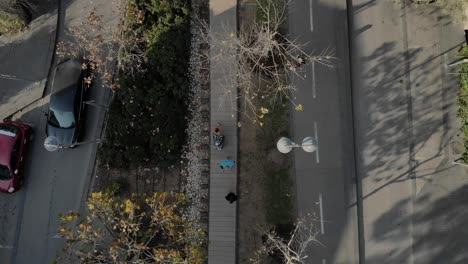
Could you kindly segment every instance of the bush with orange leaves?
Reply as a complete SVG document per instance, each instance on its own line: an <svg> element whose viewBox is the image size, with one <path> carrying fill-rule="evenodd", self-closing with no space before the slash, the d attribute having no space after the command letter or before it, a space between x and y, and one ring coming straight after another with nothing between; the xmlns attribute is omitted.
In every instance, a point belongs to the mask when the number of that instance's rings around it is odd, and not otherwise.
<svg viewBox="0 0 468 264"><path fill-rule="evenodd" d="M92 194L88 201L88 214L84 217L75 212L69 212L60 216L61 223L58 232L60 236L66 239L64 262L73 263L77 260L81 263L181 263L200 264L205 262L206 258L205 248L199 238L204 236L203 231L194 229L192 224L184 216L187 205L187 199L181 194L164 193L144 194L134 194L128 198L121 198L98 192Z"/></svg>

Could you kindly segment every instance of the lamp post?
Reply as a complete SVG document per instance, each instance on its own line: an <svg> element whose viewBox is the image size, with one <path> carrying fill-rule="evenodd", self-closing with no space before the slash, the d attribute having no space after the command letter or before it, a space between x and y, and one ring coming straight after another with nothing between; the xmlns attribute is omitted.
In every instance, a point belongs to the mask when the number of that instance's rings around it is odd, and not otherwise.
<svg viewBox="0 0 468 264"><path fill-rule="evenodd" d="M52 152L56 151L61 148L63 148L63 146L59 144L59 139L54 136L48 136L44 141L44 147L47 151Z"/></svg>
<svg viewBox="0 0 468 264"><path fill-rule="evenodd" d="M82 103L88 105L93 106L99 108L105 109L106 111L109 110L109 106L103 105L97 103L93 100L88 100L90 101L85 101Z"/></svg>
<svg viewBox="0 0 468 264"><path fill-rule="evenodd" d="M60 149L70 148L72 146L68 146L60 144L59 143L59 139L54 136L50 136L46 138L44 142L44 147L47 151L52 152L54 152ZM80 145L88 144L93 143L100 143L101 141L100 139L96 139L96 140L85 141L81 142L76 142L74 145L73 143L73 147Z"/></svg>
<svg viewBox="0 0 468 264"><path fill-rule="evenodd" d="M317 148L317 142L315 138L311 137L307 137L303 139L302 144L297 144L288 138L284 137L282 137L278 140L277 144L277 148L280 152L285 154L290 152L293 148L297 148L300 147L305 151L310 153L315 151Z"/></svg>
<svg viewBox="0 0 468 264"><path fill-rule="evenodd" d="M463 162L460 162L458 161L463 159L461 158L459 158L453 161L452 162L453 165L460 165L466 167L468 167L468 164L467 164Z"/></svg>
<svg viewBox="0 0 468 264"><path fill-rule="evenodd" d="M468 62L468 58L463 58L459 59L449 64L447 64L447 67L451 67L461 64L466 63Z"/></svg>

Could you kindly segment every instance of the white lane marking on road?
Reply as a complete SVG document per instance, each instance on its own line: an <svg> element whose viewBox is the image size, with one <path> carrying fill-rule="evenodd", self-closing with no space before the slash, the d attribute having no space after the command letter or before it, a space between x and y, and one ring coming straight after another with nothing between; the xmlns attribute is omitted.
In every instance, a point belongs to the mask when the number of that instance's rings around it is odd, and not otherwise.
<svg viewBox="0 0 468 264"><path fill-rule="evenodd" d="M322 193L319 193L319 199L320 215L321 229L321 233L322 235L325 234L324 227L323 212L322 197Z"/></svg>
<svg viewBox="0 0 468 264"><path fill-rule="evenodd" d="M318 134L317 124L314 120L314 126L315 136L317 147L315 153L316 151L316 162L318 163L320 162L319 157L319 147L320 149Z"/></svg>
<svg viewBox="0 0 468 264"><path fill-rule="evenodd" d="M0 74L0 78L6 79L19 80L19 78L15 77L17 76L5 74Z"/></svg>
<svg viewBox="0 0 468 264"><path fill-rule="evenodd" d="M11 246L0 245L0 249L13 249L13 247Z"/></svg>
<svg viewBox="0 0 468 264"><path fill-rule="evenodd" d="M312 33L314 31L313 18L313 5L312 1L314 0L309 0L309 4L310 16L310 29Z"/></svg>
<svg viewBox="0 0 468 264"><path fill-rule="evenodd" d="M48 237L55 239L63 238L62 237L60 234L56 233L54 234L52 234Z"/></svg>
<svg viewBox="0 0 468 264"><path fill-rule="evenodd" d="M322 259L322 264L326 264L326 259Z"/></svg>
<svg viewBox="0 0 468 264"><path fill-rule="evenodd" d="M312 87L313 97L315 100L316 96L316 88L315 71L315 63L313 60L311 64L312 66Z"/></svg>

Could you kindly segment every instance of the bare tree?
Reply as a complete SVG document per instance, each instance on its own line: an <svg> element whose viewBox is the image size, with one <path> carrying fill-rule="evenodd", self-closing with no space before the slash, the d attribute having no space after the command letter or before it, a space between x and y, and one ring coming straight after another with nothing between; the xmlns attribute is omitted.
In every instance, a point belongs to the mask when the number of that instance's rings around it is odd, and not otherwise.
<svg viewBox="0 0 468 264"><path fill-rule="evenodd" d="M297 221L294 229L288 239L279 236L274 230L265 233L265 241L263 245L256 253L255 257L251 259L251 263L256 264L266 263L266 259L270 256L276 256L282 260L286 264L305 264L308 257L307 250L310 245L314 243L319 245L323 245L316 239L318 232L315 226L309 218L305 218Z"/></svg>
<svg viewBox="0 0 468 264"><path fill-rule="evenodd" d="M226 32L216 33L212 32L207 24L203 23L202 37L213 46L217 53L212 54L212 63L230 56L235 56L237 61L237 78L233 78L238 82L241 91L244 108L242 112L250 119L255 122L265 114L258 104L259 99L275 99L280 96L285 97L293 103L293 93L296 88L286 84L287 77L293 75L301 76L298 70L304 63L317 63L328 67L332 67L333 50L326 49L317 53L307 53L303 48L305 44L289 38L280 32L286 18L288 1L268 1L256 0L259 12L256 20L252 25L242 26L237 34L233 32ZM255 77L260 78L267 85L257 85ZM235 85L230 82L225 85Z"/></svg>
<svg viewBox="0 0 468 264"><path fill-rule="evenodd" d="M118 88L118 82L114 82L113 78L114 72L118 69L133 76L136 72L144 73L143 63L146 62L146 44L141 31L136 29L144 22L145 11L138 9L134 2L123 0L118 2L117 13L119 20L115 27L103 26L102 15L97 12L96 9L92 9L84 21L75 26L70 27L67 40L59 42L56 53L61 57L65 57L69 56L82 59L84 63L82 67L89 67L92 71L91 76L84 81L90 83L98 76L101 78L103 87ZM116 65L116 57L117 59L117 68Z"/></svg>
<svg viewBox="0 0 468 264"><path fill-rule="evenodd" d="M112 32L103 27L102 15L98 14L96 9L92 9L84 20L75 26L71 26L67 33L68 37L65 40L58 43L56 53L60 57L72 57L81 59L83 62L83 68L87 68L91 69L91 75L84 81L89 84L99 75L101 78L104 86L112 87L113 83L112 79L115 68L115 58L117 55L117 43Z"/></svg>
<svg viewBox="0 0 468 264"><path fill-rule="evenodd" d="M133 1L124 1L125 7L122 18L117 28L119 29L116 33L115 38L119 44L119 52L118 57L119 69L126 73L130 74L133 78L138 73L144 73L145 69L143 65L147 60L147 42L144 37L142 31L137 29L144 23L146 13L144 9L140 9Z"/></svg>

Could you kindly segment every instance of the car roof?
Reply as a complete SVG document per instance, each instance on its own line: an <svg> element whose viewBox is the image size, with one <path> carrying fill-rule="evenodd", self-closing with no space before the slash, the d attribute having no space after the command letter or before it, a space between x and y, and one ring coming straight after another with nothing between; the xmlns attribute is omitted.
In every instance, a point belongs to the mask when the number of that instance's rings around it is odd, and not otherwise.
<svg viewBox="0 0 468 264"><path fill-rule="evenodd" d="M0 123L0 164L5 165L9 167L10 165L11 152L18 136L14 133L1 128L1 126L5 124L4 123Z"/></svg>
<svg viewBox="0 0 468 264"><path fill-rule="evenodd" d="M81 77L82 71L81 65L79 61L72 59L66 59L55 67L55 73L52 88L52 94L50 100L50 108L55 110L66 111L73 111L74 100L77 93L76 92L79 87L79 82Z"/></svg>
<svg viewBox="0 0 468 264"><path fill-rule="evenodd" d="M53 81L52 90L52 94L56 93L60 93L62 90L72 88L76 86L81 76L82 70L81 63L77 60L69 58L59 63L56 67Z"/></svg>
<svg viewBox="0 0 468 264"><path fill-rule="evenodd" d="M74 102L76 94L76 90L74 89L68 89L52 95L51 95L50 99L50 103L49 105L50 109L55 110L67 112L69 112L73 111Z"/></svg>

